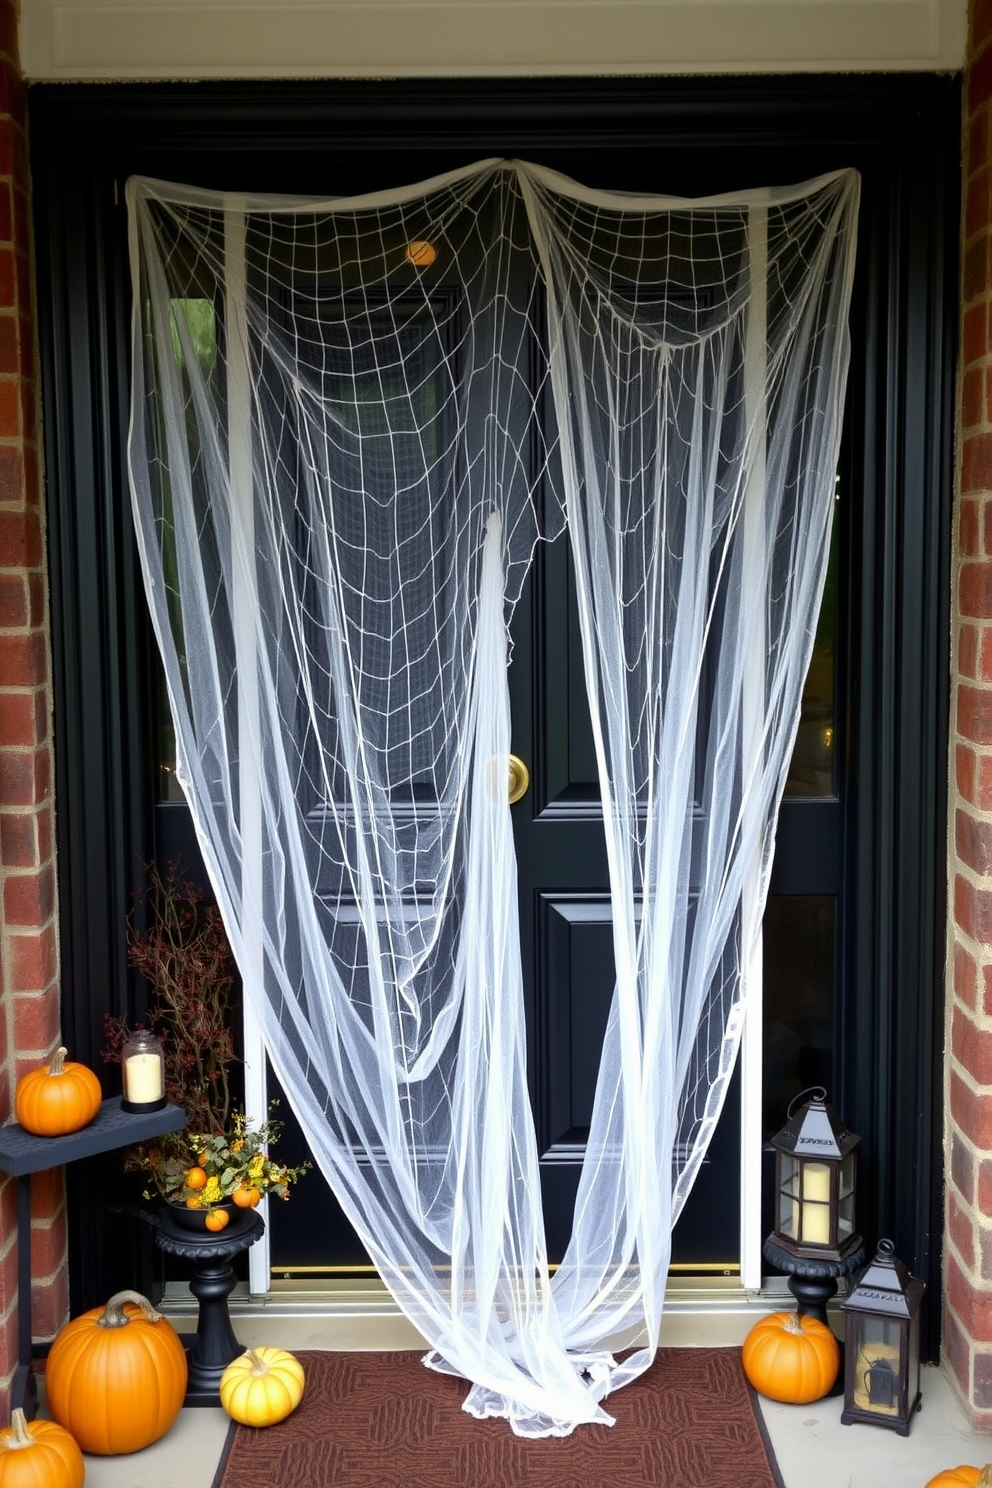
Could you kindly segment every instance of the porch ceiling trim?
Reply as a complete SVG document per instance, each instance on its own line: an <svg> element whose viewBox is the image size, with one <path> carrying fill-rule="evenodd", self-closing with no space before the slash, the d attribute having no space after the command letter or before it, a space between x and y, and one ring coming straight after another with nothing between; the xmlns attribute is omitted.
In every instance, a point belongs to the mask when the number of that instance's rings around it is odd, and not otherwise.
<svg viewBox="0 0 992 1488"><path fill-rule="evenodd" d="M958 71L965 61L967 0L308 0L23 0L20 24L21 61L27 80L290 78L401 76L784 73L819 71Z"/></svg>

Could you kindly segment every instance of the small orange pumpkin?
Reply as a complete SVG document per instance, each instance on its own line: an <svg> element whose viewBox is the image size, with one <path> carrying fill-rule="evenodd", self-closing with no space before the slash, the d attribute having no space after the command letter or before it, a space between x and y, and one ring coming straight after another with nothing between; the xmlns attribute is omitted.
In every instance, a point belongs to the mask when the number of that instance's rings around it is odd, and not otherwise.
<svg viewBox="0 0 992 1488"><path fill-rule="evenodd" d="M747 1378L759 1393L771 1399L786 1403L805 1404L824 1397L835 1383L840 1363L839 1345L831 1330L816 1318L782 1311L761 1319L748 1334L742 1349L742 1364Z"/></svg>
<svg viewBox="0 0 992 1488"><path fill-rule="evenodd" d="M45 1376L48 1401L52 1416L73 1435L83 1451L106 1456L136 1451L159 1439L173 1424L182 1406L187 1384L187 1362L183 1345L171 1324L139 1293L124 1290L110 1299L105 1308L94 1308L68 1323L58 1334L49 1353Z"/></svg>
<svg viewBox="0 0 992 1488"><path fill-rule="evenodd" d="M927 1483L926 1488L965 1488L992 1488L992 1463L982 1468L966 1465L943 1469Z"/></svg>
<svg viewBox="0 0 992 1488"><path fill-rule="evenodd" d="M73 1437L58 1424L44 1420L26 1421L23 1409L15 1408L12 1413L10 1427L0 1430L0 1488L83 1488L85 1472L81 1451Z"/></svg>
<svg viewBox="0 0 992 1488"><path fill-rule="evenodd" d="M27 1074L18 1083L15 1096L15 1117L22 1127L33 1134L44 1136L59 1136L74 1132L88 1125L101 1108L102 1092L97 1076L83 1064L66 1060L67 1048L59 1047L48 1064Z"/></svg>

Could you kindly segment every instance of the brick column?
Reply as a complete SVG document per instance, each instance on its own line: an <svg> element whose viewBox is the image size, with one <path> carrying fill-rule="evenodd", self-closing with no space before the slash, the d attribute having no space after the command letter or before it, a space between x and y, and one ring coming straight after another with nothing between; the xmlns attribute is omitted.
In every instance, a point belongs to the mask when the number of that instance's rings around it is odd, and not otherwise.
<svg viewBox="0 0 992 1488"><path fill-rule="evenodd" d="M955 524L951 817L954 827L950 864L953 909L949 935L947 1056L946 1060L947 1160L943 1338L944 1358L968 1412L977 1425L992 1426L992 229L992 0L972 0L964 123L964 179L959 488Z"/></svg>
<svg viewBox="0 0 992 1488"><path fill-rule="evenodd" d="M10 1117L17 1075L41 1063L59 1040L59 1001L53 824L52 703L43 515L39 471L36 356L33 318L26 132L26 93L18 65L16 0L0 0L0 887L0 1123ZM36 1338L50 1338L66 1318L68 1300L64 1187L60 1169L33 1180L33 1265L32 1326ZM7 1421L9 1386L17 1356L16 1183L7 1179L0 1187L0 1421Z"/></svg>

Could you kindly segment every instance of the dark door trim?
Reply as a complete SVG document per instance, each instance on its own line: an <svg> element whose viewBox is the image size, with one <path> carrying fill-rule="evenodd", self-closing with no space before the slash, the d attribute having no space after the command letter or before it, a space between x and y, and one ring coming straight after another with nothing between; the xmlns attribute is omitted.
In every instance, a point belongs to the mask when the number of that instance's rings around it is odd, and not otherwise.
<svg viewBox="0 0 992 1488"><path fill-rule="evenodd" d="M423 178L438 163L495 154L574 159L574 174L597 184L614 181L631 143L656 151L658 189L690 195L701 160L719 150L727 186L807 177L838 166L857 165L864 183L856 305L860 359L852 370L845 477L848 591L843 632L850 686L845 702L843 854L848 887L835 1102L865 1141L859 1226L870 1241L887 1234L914 1272L930 1280L929 1358L936 1356L941 1230L941 1076L948 675L949 543L953 464L953 376L957 317L960 83L955 77L918 75L680 79L432 80L306 84L35 85L29 94L44 395L55 688L64 1033L76 1056L98 1062L102 1011L134 1009L121 934L129 896L154 848L151 668L128 512L122 455L126 428L127 305L122 184L133 170L213 184L333 192L336 168L359 155L394 180ZM71 1204L73 1310L104 1299L113 1280L105 1195L91 1183Z"/></svg>

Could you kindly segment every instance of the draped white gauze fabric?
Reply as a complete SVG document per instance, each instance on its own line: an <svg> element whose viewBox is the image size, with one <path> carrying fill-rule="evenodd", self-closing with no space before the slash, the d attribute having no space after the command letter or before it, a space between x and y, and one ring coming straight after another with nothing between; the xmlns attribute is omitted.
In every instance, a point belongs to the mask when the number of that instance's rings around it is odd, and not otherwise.
<svg viewBox="0 0 992 1488"><path fill-rule="evenodd" d="M746 969L761 926L777 811L797 722L825 569L844 388L858 184L855 173L701 202L602 195L523 162L490 161L395 193L337 201L233 196L137 178L128 184L134 293L131 485L140 552L177 730L179 775L269 1055L325 1174L399 1303L434 1346L429 1362L472 1381L467 1409L506 1416L519 1434L565 1434L584 1421L608 1421L601 1399L649 1365L658 1337L672 1229L718 1116L740 1036ZM549 1281L526 1057L513 847L505 787L510 746L506 629L536 542L564 526L571 542L610 873L617 975L571 1243L560 1271ZM610 1344L637 1339L637 1351L618 1364Z"/></svg>

